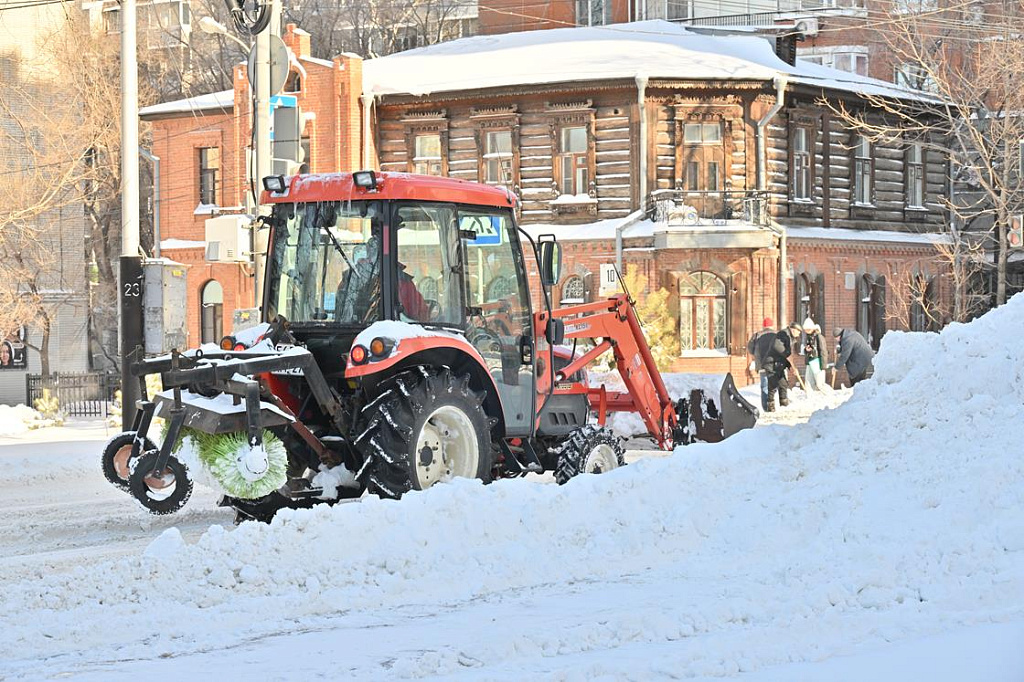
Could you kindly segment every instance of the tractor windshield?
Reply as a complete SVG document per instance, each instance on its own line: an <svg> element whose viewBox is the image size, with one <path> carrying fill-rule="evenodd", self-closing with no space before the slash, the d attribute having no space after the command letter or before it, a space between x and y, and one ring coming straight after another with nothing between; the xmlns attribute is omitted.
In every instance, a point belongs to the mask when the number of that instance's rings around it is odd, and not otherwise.
<svg viewBox="0 0 1024 682"><path fill-rule="evenodd" d="M376 201L281 204L275 207L276 224L272 242L267 282L267 320L279 314L293 323L334 323L344 325L365 326L380 318L380 299L381 239L383 224L381 203Z"/></svg>

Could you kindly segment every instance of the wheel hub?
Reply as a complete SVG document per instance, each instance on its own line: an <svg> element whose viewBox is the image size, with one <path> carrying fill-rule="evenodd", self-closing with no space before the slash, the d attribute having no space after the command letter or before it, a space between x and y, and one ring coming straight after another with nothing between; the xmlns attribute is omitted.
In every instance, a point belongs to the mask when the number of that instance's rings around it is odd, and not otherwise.
<svg viewBox="0 0 1024 682"><path fill-rule="evenodd" d="M164 490L174 485L175 481L174 473L168 468L160 472L154 471L144 477L144 481L149 488L155 490Z"/></svg>
<svg viewBox="0 0 1024 682"><path fill-rule="evenodd" d="M128 464L131 454L133 445L129 444L119 448L113 457L113 466L118 476L123 480L127 480L130 473Z"/></svg>
<svg viewBox="0 0 1024 682"><path fill-rule="evenodd" d="M479 462L479 455L475 430L468 416L460 409L454 406L444 406L431 413L425 421L418 437L415 451L417 455L416 473L420 490L451 476L475 477Z"/></svg>
<svg viewBox="0 0 1024 682"><path fill-rule="evenodd" d="M609 444L602 443L597 445L591 450L586 459L584 464L583 473L590 473L599 474L617 468L618 462L615 451Z"/></svg>

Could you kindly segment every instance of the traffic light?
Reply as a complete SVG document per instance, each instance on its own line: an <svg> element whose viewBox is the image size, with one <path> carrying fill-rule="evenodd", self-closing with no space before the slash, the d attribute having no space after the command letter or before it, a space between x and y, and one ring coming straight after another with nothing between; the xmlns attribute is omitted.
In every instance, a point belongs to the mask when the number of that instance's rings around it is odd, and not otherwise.
<svg viewBox="0 0 1024 682"><path fill-rule="evenodd" d="M1007 235L1007 246L1010 248L1021 248L1024 244L1024 214L1016 214L1011 217L1009 229Z"/></svg>

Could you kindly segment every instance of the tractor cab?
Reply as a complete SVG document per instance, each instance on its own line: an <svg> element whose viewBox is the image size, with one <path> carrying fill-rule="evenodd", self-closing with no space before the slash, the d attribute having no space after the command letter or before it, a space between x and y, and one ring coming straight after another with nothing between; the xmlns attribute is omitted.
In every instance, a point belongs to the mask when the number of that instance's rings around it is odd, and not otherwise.
<svg viewBox="0 0 1024 682"><path fill-rule="evenodd" d="M312 176L295 178L283 191L266 193L273 205L264 302L264 320L287 319L290 334L313 354L327 377L372 377L375 384L382 370L399 371L406 362L424 362L424 351L435 362L467 368L475 390L496 390L502 410L504 428L526 435L532 426L534 385L532 313L528 282L510 196L502 190L444 178L411 178L407 175L369 172L356 176ZM373 339L352 352L356 337L369 328ZM379 338L377 353L370 345ZM452 348L461 341L468 349Z"/></svg>

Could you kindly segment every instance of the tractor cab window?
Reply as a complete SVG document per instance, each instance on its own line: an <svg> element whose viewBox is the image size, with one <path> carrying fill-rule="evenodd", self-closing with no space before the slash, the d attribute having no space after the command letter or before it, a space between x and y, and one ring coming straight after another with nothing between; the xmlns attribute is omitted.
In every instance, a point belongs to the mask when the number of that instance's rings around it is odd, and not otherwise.
<svg viewBox="0 0 1024 682"><path fill-rule="evenodd" d="M462 326L464 319L458 281L458 240L455 223L455 208L445 204L402 204L396 209L395 220L397 239L397 285L395 295L399 320L403 321Z"/></svg>
<svg viewBox="0 0 1024 682"><path fill-rule="evenodd" d="M459 234L463 244L466 311L466 337L479 352L502 395L503 403L507 405L529 405L533 402L532 362L524 357L524 347L532 347L529 296L525 275L526 271L519 247L511 212L496 208L460 207L458 215ZM513 428L528 428L534 412L520 408L505 410L506 424Z"/></svg>
<svg viewBox="0 0 1024 682"><path fill-rule="evenodd" d="M268 320L279 313L295 324L310 323L333 323L364 327L380 317L381 240L384 221L380 202L321 202L291 205L286 204L275 206L275 216L279 218L273 236L267 287Z"/></svg>

